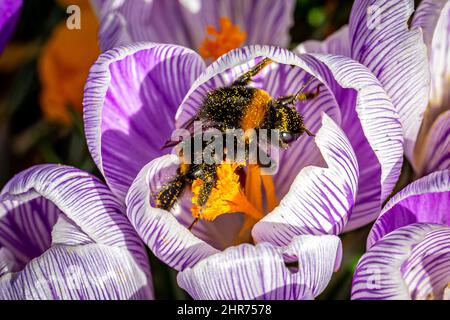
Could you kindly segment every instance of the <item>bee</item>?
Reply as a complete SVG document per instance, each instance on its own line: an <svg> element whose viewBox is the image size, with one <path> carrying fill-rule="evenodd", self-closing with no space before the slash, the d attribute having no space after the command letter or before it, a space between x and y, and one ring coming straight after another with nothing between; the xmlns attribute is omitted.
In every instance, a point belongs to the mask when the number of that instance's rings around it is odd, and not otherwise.
<svg viewBox="0 0 450 320"><path fill-rule="evenodd" d="M196 115L181 127L187 129L192 128L195 121L200 121L208 127L217 129L224 133L228 130L239 129L243 130L254 129L256 132L261 129L275 129L279 130L279 146L286 147L295 141L304 133L310 136L315 136L305 127L302 115L296 110L295 105L298 101L312 100L320 94L320 85L315 92L304 92L306 88L312 81L312 77L303 85L297 93L287 96L272 98L266 91L249 86L253 78L264 68L273 61L268 58L264 58L247 72L240 76L229 86L219 88L209 91L206 95ZM178 200L185 188L189 186L197 179L201 179L203 183L198 199L197 204L201 208L207 203L209 196L217 181L216 169L217 165L204 162L197 164L186 163L182 161L174 178L156 194L157 206L166 210L170 210ZM163 147L171 147L176 145L180 142L168 141ZM207 147L207 143L203 143L203 150ZM191 140L195 139L193 134Z"/></svg>

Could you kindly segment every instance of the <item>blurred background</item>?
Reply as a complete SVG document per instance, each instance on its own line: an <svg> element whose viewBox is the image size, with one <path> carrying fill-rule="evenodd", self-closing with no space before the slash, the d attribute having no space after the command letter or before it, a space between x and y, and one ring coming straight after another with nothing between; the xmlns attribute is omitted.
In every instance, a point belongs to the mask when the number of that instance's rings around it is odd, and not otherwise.
<svg viewBox="0 0 450 320"><path fill-rule="evenodd" d="M96 38L98 23L87 0L24 0L24 6L20 20L13 37L0 58L0 188L15 174L33 165L50 162L72 165L100 176L90 157L84 138L82 119L82 103L83 88L90 67L100 52ZM310 39L323 39L348 22L353 0L297 0L295 14L295 24L291 30L292 47L303 41ZM351 278L355 266L365 248L365 240L370 227L362 229L343 235L344 251L344 259L340 270L335 274L329 288L319 297L323 299L348 299L350 292ZM189 297L176 285L176 273L161 263L149 253L151 257L156 295L157 299L184 299ZM83 28L79 30L70 30L65 27L66 9L69 4L77 4L83 9Z"/></svg>

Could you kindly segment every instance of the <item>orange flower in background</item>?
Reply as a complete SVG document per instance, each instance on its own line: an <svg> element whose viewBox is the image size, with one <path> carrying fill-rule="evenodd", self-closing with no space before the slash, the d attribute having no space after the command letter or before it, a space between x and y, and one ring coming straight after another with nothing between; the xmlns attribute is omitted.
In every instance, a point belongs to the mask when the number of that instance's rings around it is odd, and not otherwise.
<svg viewBox="0 0 450 320"><path fill-rule="evenodd" d="M74 1L60 0L59 3L63 6L67 6L73 4L80 6L81 10L81 29L68 29L66 25L66 21L61 22L55 29L48 42L44 47L38 65L42 89L40 101L44 117L48 120L67 124L71 123L69 107L73 107L78 112L82 113L82 103L84 86L90 68L100 54L100 50L97 41L97 34L99 26L97 19L87 0L83 1Z"/></svg>

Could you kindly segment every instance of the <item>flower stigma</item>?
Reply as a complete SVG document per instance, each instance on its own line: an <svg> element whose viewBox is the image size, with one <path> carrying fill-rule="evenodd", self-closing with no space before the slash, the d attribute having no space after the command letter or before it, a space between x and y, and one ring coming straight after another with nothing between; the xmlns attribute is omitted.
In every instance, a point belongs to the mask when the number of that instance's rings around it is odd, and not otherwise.
<svg viewBox="0 0 450 320"><path fill-rule="evenodd" d="M246 32L242 31L238 25L234 25L230 19L226 17L221 17L219 20L220 27L218 31L213 25L208 25L205 30L206 36L199 48L200 55L205 59L215 60L224 54L243 45L247 37Z"/></svg>

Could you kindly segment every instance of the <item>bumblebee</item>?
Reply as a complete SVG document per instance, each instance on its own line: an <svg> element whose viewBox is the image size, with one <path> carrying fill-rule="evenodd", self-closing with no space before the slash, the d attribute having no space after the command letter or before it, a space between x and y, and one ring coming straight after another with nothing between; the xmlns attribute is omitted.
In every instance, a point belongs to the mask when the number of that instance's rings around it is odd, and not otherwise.
<svg viewBox="0 0 450 320"><path fill-rule="evenodd" d="M310 84L313 78L303 85L296 94L276 98L272 98L266 91L249 86L253 77L273 61L266 57L248 71L235 80L231 85L213 90L207 93L197 114L181 127L190 130L196 121L201 121L208 128L215 128L224 133L228 130L239 129L246 130L253 129L257 132L261 129L275 129L279 130L279 146L285 147L297 140L303 133L313 136L315 135L305 127L302 116L295 108L296 102L313 99L320 94L320 85L315 92L304 92L305 88ZM205 163L189 164L182 161L173 180L163 187L156 196L157 206L166 210L170 210L179 198L185 188L191 185L195 179L201 179L203 184L196 204L201 208L207 203L209 196L217 181L216 169L218 165ZM165 147L172 147L182 142L166 142ZM203 151L207 147L207 143L203 143ZM193 134L190 139L196 139Z"/></svg>

